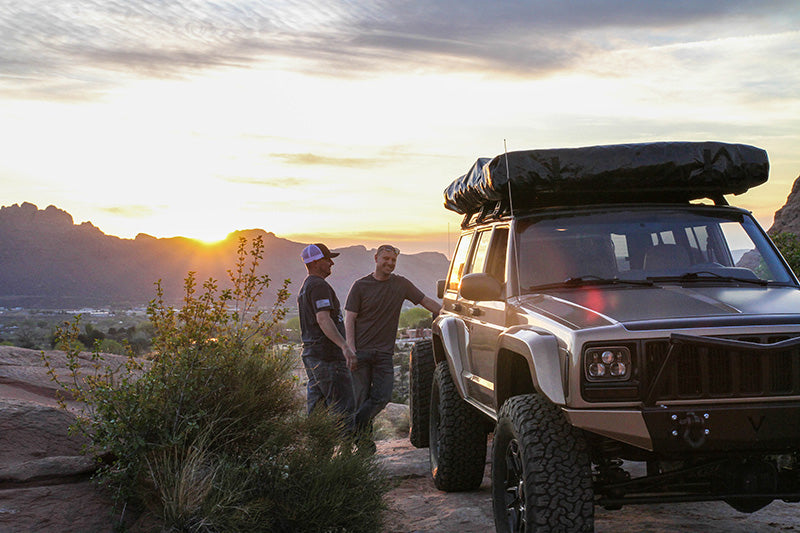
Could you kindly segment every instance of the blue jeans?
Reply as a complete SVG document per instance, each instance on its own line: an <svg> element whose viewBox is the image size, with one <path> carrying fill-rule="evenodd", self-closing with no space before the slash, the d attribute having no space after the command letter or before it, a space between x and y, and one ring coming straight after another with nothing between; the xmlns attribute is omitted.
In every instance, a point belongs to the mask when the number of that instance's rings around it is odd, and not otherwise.
<svg viewBox="0 0 800 533"><path fill-rule="evenodd" d="M356 370L352 372L355 395L356 410L355 415L355 425L358 430L364 430L370 427L372 419L391 401L394 380L393 363L393 352L365 351L358 350L356 353L358 362Z"/></svg>
<svg viewBox="0 0 800 533"><path fill-rule="evenodd" d="M354 402L352 378L344 360L338 361L326 361L310 356L302 356L308 378L307 391L307 407L309 414L319 405L327 406L342 417L347 430L352 430Z"/></svg>

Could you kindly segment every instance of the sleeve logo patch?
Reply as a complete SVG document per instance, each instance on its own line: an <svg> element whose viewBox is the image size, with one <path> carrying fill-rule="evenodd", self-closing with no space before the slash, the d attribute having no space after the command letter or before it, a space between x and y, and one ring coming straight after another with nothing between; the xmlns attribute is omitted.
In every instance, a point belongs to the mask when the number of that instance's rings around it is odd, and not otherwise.
<svg viewBox="0 0 800 533"><path fill-rule="evenodd" d="M315 302L315 305L317 309L323 308L326 307L331 307L331 304L329 299L320 299Z"/></svg>

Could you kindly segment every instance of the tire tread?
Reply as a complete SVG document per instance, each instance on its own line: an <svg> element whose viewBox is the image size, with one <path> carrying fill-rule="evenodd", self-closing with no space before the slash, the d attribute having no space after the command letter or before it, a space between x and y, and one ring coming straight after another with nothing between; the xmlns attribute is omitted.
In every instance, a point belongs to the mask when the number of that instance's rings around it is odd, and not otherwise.
<svg viewBox="0 0 800 533"><path fill-rule="evenodd" d="M460 397L450 374L447 362L443 361L437 364L433 377L434 385L438 390L439 398L438 405L434 406L431 399L432 407L438 409L440 422L438 429L439 441L437 446L431 446L431 454L437 453L438 466L432 473L435 486L440 490L451 492L474 490L480 487L483 478L486 463L487 437L484 423L479 412Z"/></svg>
<svg viewBox="0 0 800 533"><path fill-rule="evenodd" d="M585 439L579 430L570 425L558 407L536 394L511 397L501 408L498 419L498 431L512 430L522 448L526 507L527 531L538 532L556 532L593 531L594 513L594 498L592 486L591 465ZM493 486L500 482L497 470L498 461L504 461L505 450L492 449L493 470L492 477L496 531L508 531L505 522L504 505L497 501L503 489ZM507 438L496 433L494 444L502 447Z"/></svg>
<svg viewBox="0 0 800 533"><path fill-rule="evenodd" d="M417 448L426 448L429 444L429 430L431 390L435 366L432 341L426 340L414 343L409 358L409 417L410 421L409 434L409 439L412 445Z"/></svg>

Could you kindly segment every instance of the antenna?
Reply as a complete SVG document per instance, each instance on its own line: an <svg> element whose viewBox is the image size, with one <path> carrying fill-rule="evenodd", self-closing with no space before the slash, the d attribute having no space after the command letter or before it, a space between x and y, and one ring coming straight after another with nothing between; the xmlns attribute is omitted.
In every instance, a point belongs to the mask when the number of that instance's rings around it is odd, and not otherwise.
<svg viewBox="0 0 800 533"><path fill-rule="evenodd" d="M506 167L507 181L508 194L509 200L509 205L512 218L514 214L512 194L511 187L510 175L510 171L508 161L508 156L507 143L505 138L504 141L504 154Z"/></svg>
<svg viewBox="0 0 800 533"><path fill-rule="evenodd" d="M510 175L510 171L508 161L508 152L506 139L504 139L504 153L506 168L509 203L512 221L511 228L514 231L509 236L514 269L514 275L516 283L516 296L521 295L520 284L520 272L519 255L517 249L517 239L515 238L516 230L514 220L514 214Z"/></svg>

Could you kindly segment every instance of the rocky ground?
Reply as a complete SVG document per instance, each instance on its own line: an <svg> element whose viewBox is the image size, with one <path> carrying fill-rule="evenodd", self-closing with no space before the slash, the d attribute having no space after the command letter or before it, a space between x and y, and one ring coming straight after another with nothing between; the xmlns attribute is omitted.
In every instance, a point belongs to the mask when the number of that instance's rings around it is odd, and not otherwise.
<svg viewBox="0 0 800 533"><path fill-rule="evenodd" d="M81 453L85 440L67 432L73 416L57 406L55 387L47 374L38 351L4 346L0 346L0 531L4 533L27 532L61 532L72 531L91 532L112 531L113 520L111 499L99 491L89 479L96 466L92 458ZM62 376L66 374L63 354L54 354L56 366L60 368Z"/></svg>
<svg viewBox="0 0 800 533"><path fill-rule="evenodd" d="M79 452L83 440L67 434L69 414L56 407L54 386L47 376L38 351L0 346L0 532L111 532L119 514L112 514L111 501L88 480L94 464ZM392 480L393 488L387 495L388 509L383 533L435 532L448 533L481 533L493 530L488 460L485 479L479 490L465 493L444 493L435 489L428 473L428 449L414 449L406 437L408 419L405 405L390 404L377 423L382 439L378 441L378 457ZM614 512L596 509L596 532L680 532L733 533L800 531L800 504L774 503L751 515L740 513L722 503L630 506Z"/></svg>
<svg viewBox="0 0 800 533"><path fill-rule="evenodd" d="M428 473L428 449L414 449L408 439L397 438L378 442L378 453L396 485L388 494L389 509L384 533L434 532L441 533L483 533L494 529L491 505L490 478L490 466L488 462L483 482L479 490L466 493L446 493L436 490ZM800 531L800 505L775 502L754 514L739 513L726 504L713 502L685 504L628 506L618 511L607 511L601 508L595 508L596 518L595 530L599 532L654 533L676 533L681 532L726 533L781 532Z"/></svg>

